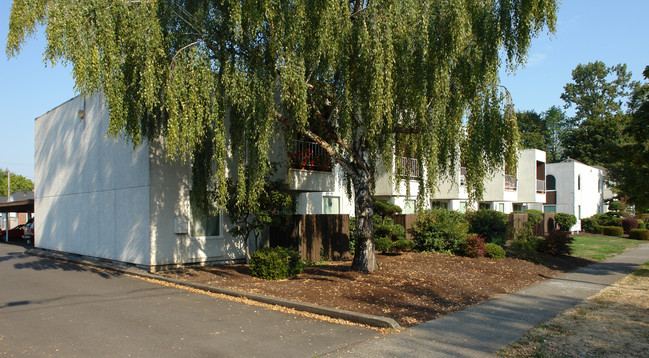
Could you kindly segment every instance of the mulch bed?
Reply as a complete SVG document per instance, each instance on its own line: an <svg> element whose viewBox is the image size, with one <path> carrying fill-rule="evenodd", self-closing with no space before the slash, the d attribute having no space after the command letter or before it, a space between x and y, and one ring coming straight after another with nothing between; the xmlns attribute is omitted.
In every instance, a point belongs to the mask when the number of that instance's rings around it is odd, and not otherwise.
<svg viewBox="0 0 649 358"><path fill-rule="evenodd" d="M334 262L322 265L306 267L302 274L288 280L270 281L250 276L248 266L241 264L190 268L162 273L166 276L220 287L318 305L393 318L403 327L412 326L493 298L516 291L562 273L594 262L569 256L551 257L541 257L542 264L511 258L496 260L485 258L470 258L432 253L419 253L409 252L396 255L377 254L380 269L370 274L364 274L350 270L351 261Z"/></svg>

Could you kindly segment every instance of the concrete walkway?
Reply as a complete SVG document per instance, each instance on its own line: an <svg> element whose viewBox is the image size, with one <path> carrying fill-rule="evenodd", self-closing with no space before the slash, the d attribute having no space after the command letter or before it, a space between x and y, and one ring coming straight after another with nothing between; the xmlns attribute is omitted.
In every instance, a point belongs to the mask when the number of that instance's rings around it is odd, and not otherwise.
<svg viewBox="0 0 649 358"><path fill-rule="evenodd" d="M561 312L574 306L624 277L649 260L649 244L609 259L557 277L508 295L495 299L404 330L397 334L388 335L378 339L358 344L328 355L330 357L483 357L495 354L498 350L519 339L530 329L554 317Z"/></svg>

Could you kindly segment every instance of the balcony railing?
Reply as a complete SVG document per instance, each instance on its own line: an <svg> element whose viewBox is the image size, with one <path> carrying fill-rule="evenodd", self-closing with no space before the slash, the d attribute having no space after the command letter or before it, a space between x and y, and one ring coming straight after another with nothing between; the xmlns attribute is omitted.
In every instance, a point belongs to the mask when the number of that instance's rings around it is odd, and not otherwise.
<svg viewBox="0 0 649 358"><path fill-rule="evenodd" d="M294 148L290 155L291 168L303 170L324 171L329 173L332 169L333 164L330 155L320 146L313 142L294 140Z"/></svg>
<svg viewBox="0 0 649 358"><path fill-rule="evenodd" d="M398 175L411 178L419 178L420 176L419 168L417 160L418 159L405 157L400 157L396 156L395 159L397 171Z"/></svg>
<svg viewBox="0 0 649 358"><path fill-rule="evenodd" d="M505 174L505 190L509 191L513 191L517 190L517 181L514 175Z"/></svg>
<svg viewBox="0 0 649 358"><path fill-rule="evenodd" d="M536 183L536 191L540 193L544 193L546 190L545 184L545 180L538 180L537 178Z"/></svg>

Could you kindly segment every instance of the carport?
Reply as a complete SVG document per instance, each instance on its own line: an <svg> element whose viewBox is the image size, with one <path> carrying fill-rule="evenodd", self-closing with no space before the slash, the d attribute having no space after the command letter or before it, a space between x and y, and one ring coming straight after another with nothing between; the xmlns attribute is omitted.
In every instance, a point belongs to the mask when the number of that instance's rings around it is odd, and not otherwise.
<svg viewBox="0 0 649 358"><path fill-rule="evenodd" d="M24 200L0 203L0 213L5 213L6 227L7 227L5 239L7 243L9 240L9 213L13 212L18 213L27 213L32 214L34 211L34 199L28 199Z"/></svg>

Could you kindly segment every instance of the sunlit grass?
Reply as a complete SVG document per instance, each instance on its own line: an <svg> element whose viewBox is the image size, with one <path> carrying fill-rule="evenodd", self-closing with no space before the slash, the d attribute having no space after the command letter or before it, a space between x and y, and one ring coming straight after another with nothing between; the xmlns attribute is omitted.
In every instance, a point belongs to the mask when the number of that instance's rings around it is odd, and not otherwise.
<svg viewBox="0 0 649 358"><path fill-rule="evenodd" d="M591 259L599 261L616 255L637 247L647 243L646 241L634 240L620 237L600 236L579 235L574 237L574 242L570 245L573 249L573 256Z"/></svg>

